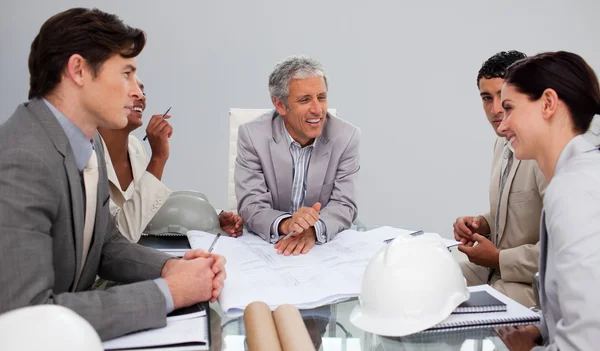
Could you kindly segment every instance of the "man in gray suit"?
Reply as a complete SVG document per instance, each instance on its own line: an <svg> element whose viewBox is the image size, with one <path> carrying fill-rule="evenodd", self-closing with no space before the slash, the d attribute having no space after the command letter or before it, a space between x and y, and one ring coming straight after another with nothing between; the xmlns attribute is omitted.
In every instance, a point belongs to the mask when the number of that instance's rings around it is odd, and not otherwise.
<svg viewBox="0 0 600 351"><path fill-rule="evenodd" d="M238 150L234 174L238 211L246 222L249 229L270 243L274 243L278 253L299 255L307 253L317 242L326 243L341 231L349 228L357 215L356 194L355 185L359 169L359 129L327 113L327 78L321 65L313 59L302 56L292 56L277 64L269 78L269 89L275 110L239 127Z"/></svg>
<svg viewBox="0 0 600 351"><path fill-rule="evenodd" d="M29 60L30 78L29 102L18 106L15 112L0 129L0 313L29 305L44 304L58 304L68 307L90 322L104 340L139 330L166 326L166 313L174 309L218 297L225 275L223 257L192 250L181 260L129 242L119 232L109 211L109 197L104 152L96 132L97 127L124 128L134 101L142 94L135 80L136 57L144 47L146 39L143 31L125 25L115 16L100 11L77 8L60 13L47 20L32 44ZM90 291L97 276L124 284L102 291Z"/></svg>

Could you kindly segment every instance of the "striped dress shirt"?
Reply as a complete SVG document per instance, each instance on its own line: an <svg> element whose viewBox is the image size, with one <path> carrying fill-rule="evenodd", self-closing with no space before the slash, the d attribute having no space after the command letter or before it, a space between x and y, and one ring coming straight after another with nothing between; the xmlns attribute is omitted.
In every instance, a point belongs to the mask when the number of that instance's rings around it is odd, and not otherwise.
<svg viewBox="0 0 600 351"><path fill-rule="evenodd" d="M282 122L282 128L288 142L290 153L292 157L293 173L291 201L288 214L280 215L273 223L271 229L271 243L276 243L279 238L278 228L281 221L292 216L292 214L305 205L308 169L312 152L314 148L315 142L310 145L303 147L293 139ZM326 228L324 222L319 219L314 225L316 236L318 243L326 243ZM307 204L310 207L315 204Z"/></svg>

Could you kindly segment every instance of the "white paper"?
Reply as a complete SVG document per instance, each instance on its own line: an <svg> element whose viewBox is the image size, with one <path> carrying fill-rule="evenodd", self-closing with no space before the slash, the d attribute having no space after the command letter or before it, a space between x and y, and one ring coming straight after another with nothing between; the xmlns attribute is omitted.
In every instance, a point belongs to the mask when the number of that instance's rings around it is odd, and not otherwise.
<svg viewBox="0 0 600 351"><path fill-rule="evenodd" d="M205 317L206 315L206 310L203 309L203 310L195 312L178 315L170 316L167 317L167 321L176 321L180 320L191 319L201 317Z"/></svg>
<svg viewBox="0 0 600 351"><path fill-rule="evenodd" d="M322 245L316 245L306 254L295 256L285 256L277 253L272 244L267 243L254 234L246 232L239 238L221 236L212 251L227 257L227 279L219 300L220 305L228 316L241 315L248 304L254 301L263 301L273 309L282 304L289 303L301 309L315 308L359 295L364 271L368 263L378 250L386 246L384 240L401 236L406 236L415 231L384 227L364 232L349 230L341 232L331 241ZM208 240L212 234L193 231L188 233L192 248L208 248L212 242Z"/></svg>
<svg viewBox="0 0 600 351"><path fill-rule="evenodd" d="M167 320L167 326L163 328L153 329L134 333L103 342L103 346L105 350L136 348L158 346L174 346L178 344L197 342L205 344L196 346L196 349L208 350L208 326L207 317L202 317L175 321Z"/></svg>
<svg viewBox="0 0 600 351"><path fill-rule="evenodd" d="M211 233L206 232L202 231L192 230L187 232L188 240L192 249L202 249L208 252L208 250L216 237L216 235Z"/></svg>
<svg viewBox="0 0 600 351"><path fill-rule="evenodd" d="M227 260L226 268L228 276L223 290L219 298L219 302L223 310L229 317L241 315L248 304L254 301L264 301L272 310L282 304L289 303L301 309L310 309L360 295L362 278L367 265L377 251L386 246L385 241L399 236L408 237L415 231L388 227L381 227L370 231L362 232L351 230L340 232L331 242L313 247L307 254L286 256L277 253L272 244L266 242L256 235L245 231L242 236L235 238L222 235L215 244L213 252L225 256ZM193 249L200 248L207 250L215 238L214 234L198 231L189 231L188 238ZM441 236L435 233L425 233L426 236L432 236L446 244Z"/></svg>
<svg viewBox="0 0 600 351"><path fill-rule="evenodd" d="M158 250L164 253L168 254L172 256L179 257L183 257L187 251L188 250L182 251L184 250Z"/></svg>

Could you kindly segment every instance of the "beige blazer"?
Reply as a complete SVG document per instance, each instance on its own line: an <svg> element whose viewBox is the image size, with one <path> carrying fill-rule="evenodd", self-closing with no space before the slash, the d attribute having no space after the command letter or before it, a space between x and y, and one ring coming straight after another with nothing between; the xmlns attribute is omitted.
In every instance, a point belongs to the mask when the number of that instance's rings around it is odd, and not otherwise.
<svg viewBox="0 0 600 351"><path fill-rule="evenodd" d="M166 186L152 174L146 171L149 161L149 157L140 140L134 136L130 134L128 144L128 152L133 174L133 180L126 192L122 190L104 140L102 140L105 150L106 165L109 183L110 203L110 212L115 217L115 221L120 232L131 242L139 241L141 234L153 217L162 206L171 193L170 189Z"/></svg>
<svg viewBox="0 0 600 351"><path fill-rule="evenodd" d="M500 256L500 270L491 270L468 262L463 269L467 268L479 278L479 283L491 283L493 287L524 305L529 307L534 305L535 301L532 286L532 278L538 270L539 252L539 228L541 213L543 205L543 196L546 185L544 177L535 160L522 160L514 159L501 199L499 187L502 160L505 138L498 138L495 143L489 191L490 205L490 212L483 215L490 226L491 232L490 238L501 249ZM499 229L496 233L495 224L498 205L500 205L499 222ZM465 274L470 283L475 283L470 277Z"/></svg>
<svg viewBox="0 0 600 351"><path fill-rule="evenodd" d="M234 173L235 189L238 202L238 212L244 219L249 229L269 242L270 227L277 217L288 212L291 204L293 172L292 158L286 141L282 117L273 110L240 127L238 137L238 150ZM321 203L320 219L325 223L327 242L341 231L350 227L357 215L356 192L356 184L359 168L359 146L360 130L347 122L327 114L321 135L317 140L309 162L305 205L310 206L317 202Z"/></svg>

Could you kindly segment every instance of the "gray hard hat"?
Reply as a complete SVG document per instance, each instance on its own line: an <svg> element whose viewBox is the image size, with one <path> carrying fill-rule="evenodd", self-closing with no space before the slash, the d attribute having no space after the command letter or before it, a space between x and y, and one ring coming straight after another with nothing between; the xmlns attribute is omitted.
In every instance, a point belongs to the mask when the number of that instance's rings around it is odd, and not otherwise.
<svg viewBox="0 0 600 351"><path fill-rule="evenodd" d="M168 233L185 234L190 230L198 230L206 232L215 233L220 232L220 225L217 213L204 194L195 191L185 190L174 191L167 199L163 205L150 222L145 229L143 233L154 235L159 235Z"/></svg>

